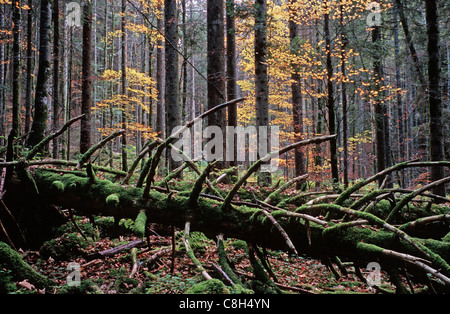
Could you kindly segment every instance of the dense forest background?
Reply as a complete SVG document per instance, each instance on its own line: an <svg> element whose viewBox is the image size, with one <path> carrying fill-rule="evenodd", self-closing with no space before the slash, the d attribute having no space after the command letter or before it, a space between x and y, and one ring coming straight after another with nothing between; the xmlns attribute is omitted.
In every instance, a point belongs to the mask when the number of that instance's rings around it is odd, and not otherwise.
<svg viewBox="0 0 450 314"><path fill-rule="evenodd" d="M0 0L0 281L9 283L21 258L39 268L40 275L20 263L27 273L19 286L33 291L24 279L55 292L42 273L52 278L51 268L62 267L49 247L83 239L89 244L75 244L83 265L107 268L105 257L123 252L112 248L132 230L128 243L118 248L131 250L132 276L140 276L137 283L116 286L156 289L150 282L157 269L136 270L145 256L148 264L171 254L172 269L167 271L168 260L157 265L173 276L176 251L185 250L183 265L194 263L190 271L211 282L210 273L213 266L231 288L218 287L232 293L279 293L281 288L306 294L316 290L299 288L298 269L314 268L317 265L298 256L318 259L338 278L335 263L345 276L348 260L361 280L360 268L377 259L398 293L423 289L428 292L449 292L448 168L450 159L450 2L442 0ZM202 117L203 126L256 128L260 146L262 140L269 140L259 127L279 126L278 169L271 173L259 171L266 160L258 154L258 160L212 159L196 155L196 142L181 153L187 158L181 161L171 158L170 148L181 131L196 127L193 121ZM224 245L245 270L251 264L253 275L232 270L224 256ZM46 241L55 236L55 229L63 223L60 220L73 224L50 245ZM114 217L108 237L99 234L106 217ZM111 290L112 285L94 283L90 288L98 292ZM40 253L24 253L16 248L29 246ZM205 270L202 265L209 263L213 255L220 267L214 265ZM166 239L155 234L156 222ZM273 274L268 259L281 273ZM245 156L252 154L250 146L245 147ZM201 244L192 250L190 240ZM289 256L266 248L290 252ZM284 278L275 285L269 279ZM193 275L185 273L183 284ZM209 239L218 236L218 245ZM66 245L62 251L73 253Z"/></svg>
<svg viewBox="0 0 450 314"><path fill-rule="evenodd" d="M66 1L43 2L35 1L2 1L1 8L0 131L4 145L12 127L16 128L19 136L30 137L29 144L55 130L75 116L86 112L86 128L75 124L66 135L53 142L50 151L52 157L69 159L93 143L119 129L126 129L126 135L111 143L97 159L96 163L113 165L117 153L138 154L146 140L158 135L162 138L171 132L170 128L191 120L207 109L231 99L245 96L246 102L238 107L237 116L228 115L231 125L254 125L259 105L255 107L255 28L254 3L247 1L229 2L218 11L209 15L211 19L219 17L216 33L208 34L207 1L182 1L174 4L172 20L165 22L175 27L173 34L167 34L164 24L164 3L156 1L86 1L78 12ZM380 18L379 26L370 27L367 22L373 12L367 8L369 1L268 1L263 26L266 36L264 63L267 67L268 114L270 123L281 127L281 147L299 138L307 139L322 134L338 134L336 146L323 150L311 149L302 152L302 164L297 164L291 152L281 160L282 175L289 177L306 170L322 179L336 177L337 170L343 183L372 174L378 169L406 160L430 158L430 122L428 68L427 23L424 1L379 1ZM439 60L439 72L431 75L440 77L439 88L442 140L447 160L450 153L448 142L449 49L448 44L449 5L444 1L437 1L439 36ZM408 185L427 180L427 174L416 169L407 172L400 180ZM46 121L41 128L32 129L32 122L42 116ZM217 69L208 69L209 56L218 64ZM221 40L211 44L210 36ZM166 54L174 55L170 64ZM220 51L221 56L217 57L212 51ZM382 145L384 152L376 149Z"/></svg>

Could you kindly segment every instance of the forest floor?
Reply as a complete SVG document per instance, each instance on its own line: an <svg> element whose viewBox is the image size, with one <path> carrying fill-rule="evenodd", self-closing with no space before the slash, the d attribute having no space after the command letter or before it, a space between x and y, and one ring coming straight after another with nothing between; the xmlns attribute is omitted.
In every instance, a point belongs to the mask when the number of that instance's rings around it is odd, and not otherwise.
<svg viewBox="0 0 450 314"><path fill-rule="evenodd" d="M191 287L203 279L191 261L185 253L181 233L177 233L175 261L172 273L172 256L171 251L154 260L150 259L157 251L163 248L171 248L171 235L158 235L154 232L150 237L151 245L150 249L145 245L139 248L137 256L139 266L136 272L131 276L133 266L130 248L114 255L98 258L75 257L66 259L62 258L56 259L50 256L44 258L39 252L22 252L24 260L40 272L57 283L53 291L44 291L48 293L62 293L63 286L67 289L67 278L71 271L67 266L72 262L78 263L81 267L80 282L87 281L95 283L96 289L90 291L64 292L72 293L137 294L183 294ZM350 271L347 275L337 278L328 267L324 266L320 261L304 257L290 256L287 252L267 250L266 255L276 277L277 284L284 292L293 294L356 293L373 294L379 292L357 277L352 266L346 268ZM223 279L218 272L214 272L213 264L219 265L216 243L201 233L193 232L191 236L191 244L197 257L212 276ZM233 239L227 239L224 244L230 261L238 274L249 279L252 275L252 268L249 261L245 242ZM89 255L111 249L123 244L129 243L138 240L133 234L112 239L107 237L91 242L83 251ZM60 245L71 237L81 240L81 233L72 233L64 235L52 242L54 246ZM19 293L45 293L31 287L25 282L21 282ZM382 289L392 291L393 287L382 272ZM361 271L365 276L365 270Z"/></svg>

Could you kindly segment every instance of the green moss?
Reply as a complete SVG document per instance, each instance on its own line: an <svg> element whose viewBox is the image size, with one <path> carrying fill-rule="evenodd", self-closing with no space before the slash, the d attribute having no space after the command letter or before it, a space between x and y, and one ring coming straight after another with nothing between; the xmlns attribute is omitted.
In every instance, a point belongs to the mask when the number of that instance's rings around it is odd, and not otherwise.
<svg viewBox="0 0 450 314"><path fill-rule="evenodd" d="M11 271L7 275L12 277L16 281L20 281L26 279L35 286L39 288L49 288L55 284L53 282L34 270L31 266L26 263L18 253L5 243L0 242L0 264L1 266ZM5 275L4 277L5 281L6 281Z"/></svg>
<svg viewBox="0 0 450 314"><path fill-rule="evenodd" d="M135 221L134 227L133 230L136 235L142 238L145 237L146 229L147 216L145 211L143 209L138 215Z"/></svg>
<svg viewBox="0 0 450 314"><path fill-rule="evenodd" d="M119 196L116 194L110 194L106 199L106 204L111 207L117 207L119 205L120 201Z"/></svg>
<svg viewBox="0 0 450 314"><path fill-rule="evenodd" d="M239 249L246 250L248 249L247 243L245 241L241 240L236 240L234 241L230 244L234 249L239 250Z"/></svg>
<svg viewBox="0 0 450 314"><path fill-rule="evenodd" d="M84 249L90 244L85 241L83 237L77 233L69 233L61 236L55 239L50 240L43 243L40 249L40 254L43 259L47 259L51 257L56 260L68 260L77 257L85 255Z"/></svg>
<svg viewBox="0 0 450 314"><path fill-rule="evenodd" d="M13 292L17 289L15 284L14 283L13 278L11 274L11 270L5 269L4 270L1 264L0 265L0 294L4 294Z"/></svg>
<svg viewBox="0 0 450 314"><path fill-rule="evenodd" d="M63 193L65 188L65 186L63 182L59 181L54 181L52 185L59 193Z"/></svg>
<svg viewBox="0 0 450 314"><path fill-rule="evenodd" d="M282 294L282 292L274 283L270 278L266 272L260 260L255 257L254 253L249 250L249 257L251 264L253 268L253 272L256 279L251 281L250 284L256 295L257 294Z"/></svg>
<svg viewBox="0 0 450 314"><path fill-rule="evenodd" d="M211 279L199 283L190 288L186 291L186 294L229 294L230 290L226 287L224 283L217 279Z"/></svg>
<svg viewBox="0 0 450 314"><path fill-rule="evenodd" d="M450 232L446 234L442 239L442 241L450 243Z"/></svg>

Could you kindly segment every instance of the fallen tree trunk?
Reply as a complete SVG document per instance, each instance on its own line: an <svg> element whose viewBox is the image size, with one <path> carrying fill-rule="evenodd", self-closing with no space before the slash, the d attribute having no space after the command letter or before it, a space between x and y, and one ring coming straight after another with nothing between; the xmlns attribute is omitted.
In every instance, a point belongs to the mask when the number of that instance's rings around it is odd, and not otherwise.
<svg viewBox="0 0 450 314"><path fill-rule="evenodd" d="M409 237L402 231L371 214L353 210L337 204L319 204L302 206L296 211L289 211L277 208L270 213L258 206L236 205L227 209L223 209L223 200L211 199L199 196L194 203L187 194L170 192L166 194L152 189L146 197L144 189L116 184L106 180L92 180L72 174L60 174L40 168L31 170L35 185L25 185L19 180L13 180L9 194L21 198L35 188L38 192L38 200L40 204L51 204L67 208L73 208L78 214L89 216L93 215L112 216L118 221L122 218L135 218L144 210L149 222L178 227L182 230L188 221L192 231L200 231L213 238L220 234L227 238L237 238L259 246L292 252L292 245L299 254L318 258L338 256L342 259L352 261L359 265L366 265L371 262L385 263L407 268L422 280L427 280L426 274L430 274L440 279L444 286L450 287L450 243L431 239L420 239ZM358 220L356 224L349 221L334 222L320 215L328 213L340 212L344 215L355 216ZM313 215L314 219L299 218Z"/></svg>

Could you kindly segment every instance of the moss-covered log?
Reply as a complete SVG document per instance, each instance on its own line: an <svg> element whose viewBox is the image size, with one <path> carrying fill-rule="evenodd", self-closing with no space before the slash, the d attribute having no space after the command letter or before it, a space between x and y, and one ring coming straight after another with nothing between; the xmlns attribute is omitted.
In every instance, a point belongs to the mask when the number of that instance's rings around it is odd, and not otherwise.
<svg viewBox="0 0 450 314"><path fill-rule="evenodd" d="M282 210L271 213L277 218L278 227L274 225L273 220L261 214L262 208L246 206L234 206L232 210L223 210L222 201L199 197L196 202L191 202L188 195L168 194L153 190L144 198L143 188L119 185L106 180L97 180L93 182L86 178L70 174L61 174L35 169L33 175L39 194L39 202L51 204L75 209L79 214L112 216L116 218L135 218L144 213L152 222L184 228L186 221L190 222L192 231L201 231L212 237L222 234L226 237L240 239L266 247L284 250L292 249L286 243L286 233L299 254L306 254L312 257L337 256L366 263L379 259L385 260L387 256L383 249L368 252L367 246L360 246L361 241L387 250L396 251L427 260L431 268L443 272L438 274L448 278L448 264L450 260L450 243L441 241L410 238L398 229L390 227L380 219L367 213L357 212L336 204L321 204L309 206L309 209L319 209L323 213L340 211L349 215L356 215L358 219L365 219L364 223L347 226L343 224L336 224L330 221L325 224L304 220L291 215L283 215ZM299 207L299 213L308 214L308 206ZM24 189L18 181L15 188ZM395 262L399 260L398 256L389 262ZM364 225L373 225L369 229ZM285 234L279 231L281 227ZM411 263L414 268L418 267Z"/></svg>
<svg viewBox="0 0 450 314"><path fill-rule="evenodd" d="M274 207L266 209L257 206L241 205L237 203L229 209L223 209L223 200L207 198L200 194L193 203L188 193L163 193L153 188L146 197L143 188L122 185L99 179L93 181L86 177L81 177L74 174L61 174L37 168L31 171L35 185L23 184L20 179L13 180L8 193L17 197L39 190L35 203L72 208L82 215L90 216L95 215L112 216L116 219L127 218L147 217L145 224L156 223L183 229L188 221L192 231L200 231L213 238L222 233L224 237L241 239L262 247L291 251L293 246L299 254L304 254L311 257L338 256L343 260L349 260L361 265L376 261L394 267L406 267L415 273L432 275L448 286L450 255L450 243L445 241L413 238L401 230L385 223L382 219L368 213L353 210L337 204L319 204L302 206L296 212ZM332 220L338 213L345 217L348 222ZM330 218L326 219L319 215L331 213ZM417 276L427 280L428 276Z"/></svg>
<svg viewBox="0 0 450 314"><path fill-rule="evenodd" d="M4 268L12 270L11 275L13 280L17 281L28 280L31 284L40 289L45 288L50 288L55 284L50 280L40 274L23 260L19 253L14 250L8 245L0 241L0 269ZM3 289L0 287L0 291ZM9 291L3 291L6 292L11 292Z"/></svg>

